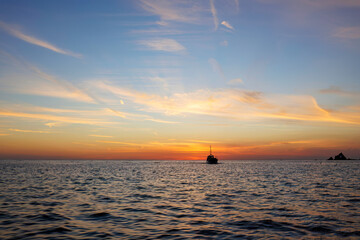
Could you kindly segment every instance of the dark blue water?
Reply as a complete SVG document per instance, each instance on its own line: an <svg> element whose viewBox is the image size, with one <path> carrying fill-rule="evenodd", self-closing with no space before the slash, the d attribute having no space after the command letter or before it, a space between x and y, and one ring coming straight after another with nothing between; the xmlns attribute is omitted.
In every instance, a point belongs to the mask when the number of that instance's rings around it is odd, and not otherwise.
<svg viewBox="0 0 360 240"><path fill-rule="evenodd" d="M207 165L197 161L15 161L0 161L0 239L187 239L232 239L236 238L251 239L265 238L282 239L305 239L312 238L335 239L360 239L360 161L225 161L217 165Z"/></svg>

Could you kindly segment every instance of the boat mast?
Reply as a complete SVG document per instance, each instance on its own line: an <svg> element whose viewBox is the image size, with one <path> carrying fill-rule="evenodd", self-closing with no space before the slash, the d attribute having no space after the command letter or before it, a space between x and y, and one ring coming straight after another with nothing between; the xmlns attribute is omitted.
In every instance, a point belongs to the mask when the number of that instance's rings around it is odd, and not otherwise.
<svg viewBox="0 0 360 240"><path fill-rule="evenodd" d="M210 156L212 154L211 151L211 144L210 147Z"/></svg>

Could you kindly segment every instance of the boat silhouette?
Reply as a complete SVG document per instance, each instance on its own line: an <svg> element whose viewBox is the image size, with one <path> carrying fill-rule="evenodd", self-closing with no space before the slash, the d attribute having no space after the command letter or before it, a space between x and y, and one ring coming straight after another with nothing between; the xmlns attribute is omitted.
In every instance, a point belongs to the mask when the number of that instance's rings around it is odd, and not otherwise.
<svg viewBox="0 0 360 240"><path fill-rule="evenodd" d="M211 144L210 147L210 155L208 155L206 162L208 164L216 164L218 163L218 159L212 154L211 149Z"/></svg>

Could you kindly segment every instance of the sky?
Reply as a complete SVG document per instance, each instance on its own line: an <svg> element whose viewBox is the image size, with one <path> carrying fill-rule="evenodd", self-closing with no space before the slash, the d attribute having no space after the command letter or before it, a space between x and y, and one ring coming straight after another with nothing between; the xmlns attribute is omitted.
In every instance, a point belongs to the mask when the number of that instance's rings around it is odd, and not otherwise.
<svg viewBox="0 0 360 240"><path fill-rule="evenodd" d="M0 159L164 159L205 160L211 144L214 155L221 159L324 159L342 152L349 157L360 159L360 0L204 0L194 1L183 0L51 1L1 0L0 5Z"/></svg>

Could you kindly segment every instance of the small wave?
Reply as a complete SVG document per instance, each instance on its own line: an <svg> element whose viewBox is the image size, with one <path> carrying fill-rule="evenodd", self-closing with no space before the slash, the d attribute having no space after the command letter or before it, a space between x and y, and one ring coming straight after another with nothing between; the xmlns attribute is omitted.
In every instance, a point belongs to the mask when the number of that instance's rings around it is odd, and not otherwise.
<svg viewBox="0 0 360 240"><path fill-rule="evenodd" d="M98 239L103 239L108 238L114 236L111 234L106 232L90 231L88 232L87 232L83 235L85 236L94 238L92 237L94 237Z"/></svg>
<svg viewBox="0 0 360 240"><path fill-rule="evenodd" d="M54 227L56 228L47 229L40 232L44 234L60 233L70 232L71 230L67 228L63 227Z"/></svg>
<svg viewBox="0 0 360 240"><path fill-rule="evenodd" d="M37 206L35 205L50 206L54 206L63 205L63 203L57 202L45 202L33 201L28 204L33 205Z"/></svg>
<svg viewBox="0 0 360 240"><path fill-rule="evenodd" d="M359 236L360 236L360 231L344 232L346 231L337 231L336 234L343 237Z"/></svg>
<svg viewBox="0 0 360 240"><path fill-rule="evenodd" d="M100 212L92 214L88 217L93 218L108 218L112 215L110 213L104 212Z"/></svg>
<svg viewBox="0 0 360 240"><path fill-rule="evenodd" d="M109 197L103 196L99 196L97 200L99 202L103 202L110 203L115 202L115 200Z"/></svg>
<svg viewBox="0 0 360 240"><path fill-rule="evenodd" d="M198 221L191 221L190 224L193 225L203 225L207 223L201 220L196 220Z"/></svg>
<svg viewBox="0 0 360 240"><path fill-rule="evenodd" d="M192 208L192 211L195 212L205 212L205 210L200 208Z"/></svg>
<svg viewBox="0 0 360 240"><path fill-rule="evenodd" d="M146 194L134 194L129 197L132 197L144 199L159 199L162 197Z"/></svg>
<svg viewBox="0 0 360 240"><path fill-rule="evenodd" d="M173 233L181 231L180 229L173 228L171 229L166 230L167 233Z"/></svg>
<svg viewBox="0 0 360 240"><path fill-rule="evenodd" d="M76 206L88 208L92 206L91 205L87 203L81 203L83 204L79 204Z"/></svg>
<svg viewBox="0 0 360 240"><path fill-rule="evenodd" d="M277 222L270 219L262 219L264 220L254 221L246 221L246 220L229 223L230 225L234 225L241 228L242 229L252 230L263 229L268 229L280 231L285 232L296 232L302 235L306 234L302 231L296 229L292 224L284 222Z"/></svg>
<svg viewBox="0 0 360 240"><path fill-rule="evenodd" d="M0 211L0 219L7 219L12 217L12 216L6 213L1 213Z"/></svg>
<svg viewBox="0 0 360 240"><path fill-rule="evenodd" d="M172 234L162 234L158 236L155 237L158 239L164 239L162 238L169 239L176 239L176 235Z"/></svg>
<svg viewBox="0 0 360 240"><path fill-rule="evenodd" d="M62 215L55 213L50 213L48 214L43 214L31 215L25 216L25 218L40 221L55 221L68 220L70 219Z"/></svg>
<svg viewBox="0 0 360 240"><path fill-rule="evenodd" d="M272 208L271 210L279 211L286 212L292 211L293 210L286 208L283 207L279 208Z"/></svg>
<svg viewBox="0 0 360 240"><path fill-rule="evenodd" d="M236 210L236 207L230 206L223 206L220 208L227 210Z"/></svg>
<svg viewBox="0 0 360 240"><path fill-rule="evenodd" d="M198 217L196 215L188 214L179 214L174 216L176 216L176 218L193 218Z"/></svg>
<svg viewBox="0 0 360 240"><path fill-rule="evenodd" d="M237 190L233 192L236 194L242 194L248 192L245 190Z"/></svg>
<svg viewBox="0 0 360 240"><path fill-rule="evenodd" d="M17 222L15 221L9 220L5 220L1 222L0 225L9 225Z"/></svg>
<svg viewBox="0 0 360 240"><path fill-rule="evenodd" d="M325 234L331 233L335 232L334 231L328 227L323 225L316 225L314 226L300 226L298 227L303 228L311 232L322 233L327 233Z"/></svg>
<svg viewBox="0 0 360 240"><path fill-rule="evenodd" d="M213 229L199 229L201 230L196 230L195 233L201 235L209 236L224 235L229 235L230 233L225 231Z"/></svg>
<svg viewBox="0 0 360 240"><path fill-rule="evenodd" d="M143 218L139 218L134 221L136 222L143 222L148 220L144 218Z"/></svg>
<svg viewBox="0 0 360 240"><path fill-rule="evenodd" d="M153 207L155 207L155 208L163 210L164 209L177 212L184 210L185 209L176 206L168 205L158 205Z"/></svg>
<svg viewBox="0 0 360 240"><path fill-rule="evenodd" d="M128 207L121 210L123 210L124 211L131 212L135 212L150 213L155 213L152 211L147 209L137 208L132 208Z"/></svg>

